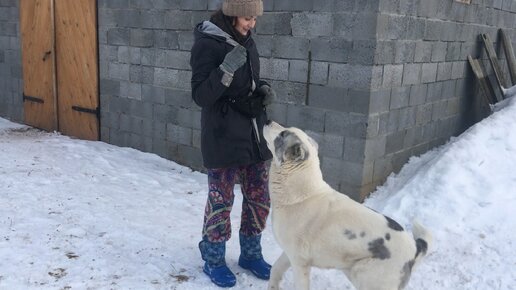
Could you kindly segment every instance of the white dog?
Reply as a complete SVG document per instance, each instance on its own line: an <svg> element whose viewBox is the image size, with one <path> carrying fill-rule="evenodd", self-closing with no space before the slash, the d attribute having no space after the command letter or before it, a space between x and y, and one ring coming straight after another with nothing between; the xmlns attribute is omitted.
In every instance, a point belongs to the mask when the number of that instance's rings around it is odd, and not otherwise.
<svg viewBox="0 0 516 290"><path fill-rule="evenodd" d="M272 268L269 289L279 289L279 283L285 271L292 265L296 289L301 290L309 289L310 267L341 269L357 289L377 290L382 289L391 290L404 288L408 282L412 269L427 252L431 241L431 234L416 222L413 227L414 236L409 235L397 222L360 204L331 188L323 179L319 163L317 143L304 132L296 128L285 128L274 122L269 122L264 128L264 136L273 155L269 184L272 208L272 224L275 237L283 252Z"/></svg>

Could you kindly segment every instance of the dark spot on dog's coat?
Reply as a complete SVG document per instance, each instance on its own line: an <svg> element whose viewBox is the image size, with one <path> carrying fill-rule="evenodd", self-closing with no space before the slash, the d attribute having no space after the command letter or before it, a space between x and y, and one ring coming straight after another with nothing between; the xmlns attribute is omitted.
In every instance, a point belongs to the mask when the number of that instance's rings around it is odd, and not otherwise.
<svg viewBox="0 0 516 290"><path fill-rule="evenodd" d="M366 233L365 232L361 232L360 235L360 237L365 237Z"/></svg>
<svg viewBox="0 0 516 290"><path fill-rule="evenodd" d="M355 233L350 230L348 230L346 229L344 233L345 236L350 240L356 239L357 237Z"/></svg>
<svg viewBox="0 0 516 290"><path fill-rule="evenodd" d="M385 238L386 240L390 240L390 234L388 233L386 233Z"/></svg>
<svg viewBox="0 0 516 290"><path fill-rule="evenodd" d="M367 249L372 253L373 257L373 258L377 258L382 260L390 258L390 253L389 249L385 246L383 238L379 238L368 243L369 248Z"/></svg>
<svg viewBox="0 0 516 290"><path fill-rule="evenodd" d="M403 267L401 271L401 280L400 284L399 289L404 289L408 283L414 263L414 260L409 260L411 261L406 262Z"/></svg>
<svg viewBox="0 0 516 290"><path fill-rule="evenodd" d="M384 216L386 219L388 223L388 227L394 230L399 231L404 231L403 227L395 221L389 217L388 216Z"/></svg>

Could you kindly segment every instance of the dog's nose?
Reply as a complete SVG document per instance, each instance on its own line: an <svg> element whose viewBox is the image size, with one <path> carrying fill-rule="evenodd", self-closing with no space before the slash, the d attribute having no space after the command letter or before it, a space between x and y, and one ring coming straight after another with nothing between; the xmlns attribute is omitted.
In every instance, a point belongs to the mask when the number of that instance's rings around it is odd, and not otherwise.
<svg viewBox="0 0 516 290"><path fill-rule="evenodd" d="M269 125L273 122L269 119L268 119L265 124L268 125Z"/></svg>

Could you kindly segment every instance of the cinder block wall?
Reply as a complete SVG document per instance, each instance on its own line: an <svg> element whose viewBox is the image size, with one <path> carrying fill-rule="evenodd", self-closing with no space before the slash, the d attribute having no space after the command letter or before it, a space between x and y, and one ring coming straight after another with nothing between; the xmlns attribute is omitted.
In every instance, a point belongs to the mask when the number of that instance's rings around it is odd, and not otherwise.
<svg viewBox="0 0 516 290"><path fill-rule="evenodd" d="M497 41L497 28L509 28L514 40L516 4L512 1L474 1L470 6L450 0L264 0L265 13L258 21L255 37L261 57L262 77L272 83L278 94L278 99L269 109L270 118L283 124L302 128L319 142L321 163L326 181L344 193L358 200L382 183L391 172L396 171L413 155L417 155L445 142L450 136L458 134L485 114L480 108L482 102L466 61L468 54L485 58L477 37L478 33L489 33ZM103 141L122 146L128 146L155 153L202 171L200 148L200 109L191 101L189 56L193 40L192 28L220 6L221 0L99 0L99 25L101 96L101 132Z"/></svg>
<svg viewBox="0 0 516 290"><path fill-rule="evenodd" d="M392 171L398 171L411 155L418 155L447 141L450 136L458 134L474 122L485 116L485 103L481 92L476 91L475 82L466 57L471 54L474 58L485 58L484 50L478 37L479 33L488 33L493 41L499 41L498 29L507 28L514 42L516 35L516 1L474 1L469 5L450 0L423 0L419 1L403 0L380 0L377 31L377 41L371 90L368 129L365 157L362 194L365 194L384 181ZM505 64L503 50L498 42L495 46L502 65ZM489 64L485 62L487 69Z"/></svg>
<svg viewBox="0 0 516 290"><path fill-rule="evenodd" d="M23 86L22 79L20 37L19 12L18 1L14 0L0 0L0 116L16 121L21 122L23 118L23 103L22 96Z"/></svg>

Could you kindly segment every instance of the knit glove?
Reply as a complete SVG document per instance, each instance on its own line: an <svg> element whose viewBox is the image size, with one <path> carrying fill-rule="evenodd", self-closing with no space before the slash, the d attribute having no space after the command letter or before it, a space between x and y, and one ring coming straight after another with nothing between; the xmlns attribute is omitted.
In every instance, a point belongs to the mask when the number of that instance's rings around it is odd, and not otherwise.
<svg viewBox="0 0 516 290"><path fill-rule="evenodd" d="M232 75L234 74L236 70L246 63L247 57L247 49L240 45L236 45L229 53L227 53L221 65L220 66L221 70Z"/></svg>
<svg viewBox="0 0 516 290"><path fill-rule="evenodd" d="M257 89L257 94L264 97L262 102L263 106L267 106L271 104L276 98L276 93L269 85L265 84L264 84Z"/></svg>

